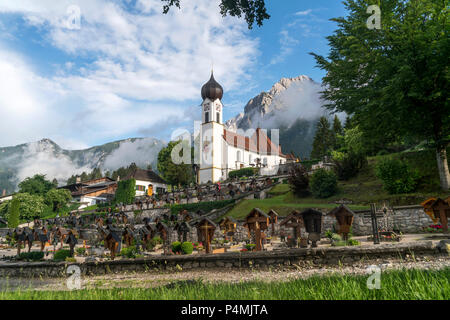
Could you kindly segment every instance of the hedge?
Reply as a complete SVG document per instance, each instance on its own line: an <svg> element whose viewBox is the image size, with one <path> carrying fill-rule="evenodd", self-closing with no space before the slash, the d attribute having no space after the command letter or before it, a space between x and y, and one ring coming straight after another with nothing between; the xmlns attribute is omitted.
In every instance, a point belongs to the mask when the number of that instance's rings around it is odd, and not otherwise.
<svg viewBox="0 0 450 320"><path fill-rule="evenodd" d="M210 202L202 202L189 204L175 205L170 205L171 214L177 215L177 214L181 211L187 210L189 212L196 212L200 210L201 210L207 213L215 209L220 209L225 207L235 202L235 201L231 199L231 200L212 201Z"/></svg>
<svg viewBox="0 0 450 320"><path fill-rule="evenodd" d="M244 168L242 169L229 172L229 178L235 178L248 177L255 176L258 172L259 170L256 168Z"/></svg>

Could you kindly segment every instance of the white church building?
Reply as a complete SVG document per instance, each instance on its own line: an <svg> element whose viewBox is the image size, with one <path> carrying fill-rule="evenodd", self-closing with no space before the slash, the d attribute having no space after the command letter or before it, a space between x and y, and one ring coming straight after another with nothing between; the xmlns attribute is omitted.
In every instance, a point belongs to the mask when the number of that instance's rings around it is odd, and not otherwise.
<svg viewBox="0 0 450 320"><path fill-rule="evenodd" d="M260 168L260 174L265 175L272 175L278 173L278 164L286 164L286 156L282 154L281 147L273 142L267 135L266 130L258 129L250 131L245 134L230 131L225 128L223 120L223 108L222 99L224 90L221 85L217 83L212 73L210 80L202 87L201 93L203 101L202 106L202 122L200 130L200 165L198 177L198 183L217 182L227 179L230 171L238 170L244 168L251 167Z"/></svg>

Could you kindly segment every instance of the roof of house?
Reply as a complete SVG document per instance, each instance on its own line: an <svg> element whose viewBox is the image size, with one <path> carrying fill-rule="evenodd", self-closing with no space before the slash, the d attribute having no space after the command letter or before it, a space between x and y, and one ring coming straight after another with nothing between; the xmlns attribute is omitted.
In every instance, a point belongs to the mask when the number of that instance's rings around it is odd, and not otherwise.
<svg viewBox="0 0 450 320"><path fill-rule="evenodd" d="M167 184L162 178L153 171L151 170L146 170L138 168L126 177L125 176L124 180L133 179L137 180L153 182L156 183Z"/></svg>
<svg viewBox="0 0 450 320"><path fill-rule="evenodd" d="M280 144L279 147L273 143L270 138L266 135L265 131L258 128L251 137L247 137L233 132L228 130L224 129L223 137L227 144L231 146L264 155L278 155L285 158L286 156L282 153Z"/></svg>

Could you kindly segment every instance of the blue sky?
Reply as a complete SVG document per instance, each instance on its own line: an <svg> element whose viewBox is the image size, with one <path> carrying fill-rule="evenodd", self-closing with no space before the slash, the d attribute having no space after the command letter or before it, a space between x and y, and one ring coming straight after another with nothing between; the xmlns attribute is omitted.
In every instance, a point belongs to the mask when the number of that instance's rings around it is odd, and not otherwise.
<svg viewBox="0 0 450 320"><path fill-rule="evenodd" d="M127 0L119 1L97 0L1 0L0 5L0 146L6 146L49 138L66 148L75 149L131 137L151 136L168 140L173 129L192 126L192 121L199 116L200 92L201 85L208 80L212 64L216 78L225 88L225 120L242 111L247 101L262 91L266 91L281 78L308 75L316 81L322 80L323 72L315 67L315 63L309 52L327 54L328 50L325 37L333 32L336 25L328 20L345 14L343 4L337 0L267 0L270 18L261 28L247 29L245 21L229 17L224 19L219 15L218 0L184 0L182 12L175 9L168 15L162 15L160 0ZM80 9L81 16L79 28L73 28L74 16L74 7Z"/></svg>

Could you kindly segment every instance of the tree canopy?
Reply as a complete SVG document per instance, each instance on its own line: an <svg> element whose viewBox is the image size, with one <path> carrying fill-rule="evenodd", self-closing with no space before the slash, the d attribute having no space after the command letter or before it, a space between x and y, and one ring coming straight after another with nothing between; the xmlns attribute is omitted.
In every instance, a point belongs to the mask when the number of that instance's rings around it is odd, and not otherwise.
<svg viewBox="0 0 450 320"><path fill-rule="evenodd" d="M266 9L265 0L221 0L220 6L220 12L224 17L228 15L233 16L241 18L243 15L248 25L248 28L251 30L256 20L257 25L261 27L263 24L264 20L269 19L270 15L268 14ZM161 0L166 3L163 7L163 13L167 14L172 6L175 6L180 9L181 7L181 0Z"/></svg>
<svg viewBox="0 0 450 320"><path fill-rule="evenodd" d="M31 195L44 195L50 190L57 187L56 186L53 182L47 180L45 175L37 174L32 177L29 177L24 180L18 185L20 194L21 193L27 193Z"/></svg>
<svg viewBox="0 0 450 320"><path fill-rule="evenodd" d="M162 176L169 184L173 186L178 185L187 185L193 181L193 170L191 164L174 164L171 157L172 151L178 144L184 142L178 141L169 142L168 146L164 148L159 152L158 157L158 162L157 166L158 170ZM183 150L191 149L188 145Z"/></svg>
<svg viewBox="0 0 450 320"><path fill-rule="evenodd" d="M366 140L381 145L407 137L412 137L428 141L436 149L437 159L442 189L450 189L450 174L448 169L446 149L450 141L450 109L448 95L449 90L448 83L449 75L450 41L447 16L449 9L447 0L391 0L377 1L381 10L381 29L369 29L366 23L371 14L367 12L367 7L375 2L371 0L348 0L344 3L349 14L345 17L333 19L339 27L327 40L331 49L327 58L313 53L319 67L327 72L323 80L324 87L323 98L330 102L325 106L331 110L345 112L350 115L365 135Z"/></svg>
<svg viewBox="0 0 450 320"><path fill-rule="evenodd" d="M52 208L53 212L57 212L60 209L68 204L68 203L72 198L71 193L69 190L63 189L53 189L49 191L48 191L44 198L44 200L45 204L46 204Z"/></svg>

